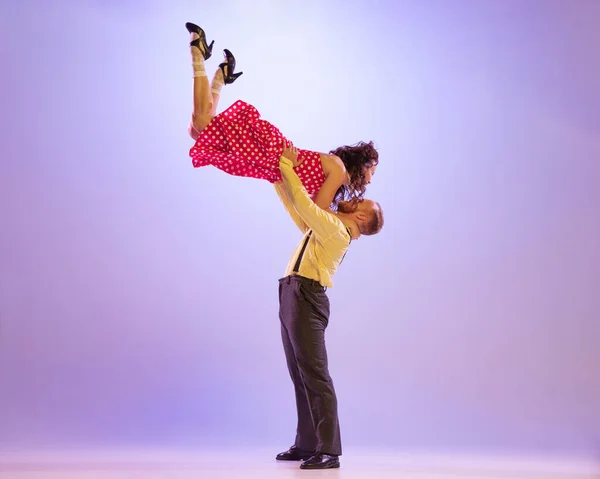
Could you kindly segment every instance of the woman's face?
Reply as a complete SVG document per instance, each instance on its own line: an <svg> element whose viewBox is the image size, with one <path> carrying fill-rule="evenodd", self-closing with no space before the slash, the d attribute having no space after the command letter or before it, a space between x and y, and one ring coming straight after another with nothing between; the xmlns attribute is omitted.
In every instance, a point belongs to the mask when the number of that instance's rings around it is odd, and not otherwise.
<svg viewBox="0 0 600 479"><path fill-rule="evenodd" d="M367 185L371 183L372 176L375 174L377 167L377 165L372 165L372 166L366 169L365 172L365 180Z"/></svg>

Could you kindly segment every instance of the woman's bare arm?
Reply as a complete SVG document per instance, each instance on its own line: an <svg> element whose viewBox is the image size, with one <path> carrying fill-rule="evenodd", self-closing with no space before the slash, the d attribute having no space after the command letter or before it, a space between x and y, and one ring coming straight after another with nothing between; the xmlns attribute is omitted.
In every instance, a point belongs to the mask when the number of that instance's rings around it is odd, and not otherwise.
<svg viewBox="0 0 600 479"><path fill-rule="evenodd" d="M327 168L324 164L324 169L326 172L326 177L325 181L315 197L314 202L321 208L325 210L329 210L335 194L339 188L346 180L346 170L344 164L338 157L331 155L327 155Z"/></svg>

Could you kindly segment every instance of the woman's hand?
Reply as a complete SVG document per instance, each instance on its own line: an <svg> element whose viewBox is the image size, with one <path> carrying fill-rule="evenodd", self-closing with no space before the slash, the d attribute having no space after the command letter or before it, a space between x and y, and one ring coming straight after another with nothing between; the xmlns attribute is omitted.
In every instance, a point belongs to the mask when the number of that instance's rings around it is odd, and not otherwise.
<svg viewBox="0 0 600 479"><path fill-rule="evenodd" d="M283 145L283 149L282 156L288 159L292 162L295 168L301 164L302 160L298 160L298 149L289 142L284 139Z"/></svg>

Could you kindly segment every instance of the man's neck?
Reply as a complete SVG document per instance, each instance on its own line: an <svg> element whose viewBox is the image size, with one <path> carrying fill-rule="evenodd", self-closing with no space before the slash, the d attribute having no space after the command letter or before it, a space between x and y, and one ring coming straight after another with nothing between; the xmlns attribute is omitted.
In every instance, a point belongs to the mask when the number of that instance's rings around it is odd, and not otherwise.
<svg viewBox="0 0 600 479"><path fill-rule="evenodd" d="M352 239L358 239L361 235L358 225L355 220L348 215L347 214L338 212L336 215L344 224L350 231Z"/></svg>

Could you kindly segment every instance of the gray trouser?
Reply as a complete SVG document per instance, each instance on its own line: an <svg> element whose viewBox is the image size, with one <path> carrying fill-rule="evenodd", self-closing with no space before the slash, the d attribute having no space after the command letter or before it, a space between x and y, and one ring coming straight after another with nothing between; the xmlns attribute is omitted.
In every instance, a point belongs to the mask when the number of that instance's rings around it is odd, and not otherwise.
<svg viewBox="0 0 600 479"><path fill-rule="evenodd" d="M289 276L279 280L279 296L280 308L279 312L283 345L290 375L294 385L298 418L297 432L295 446L304 451L314 451L338 456L342 454L336 395L332 380L329 374L324 334L329 321L330 305L324 288L316 281L299 276Z"/></svg>

